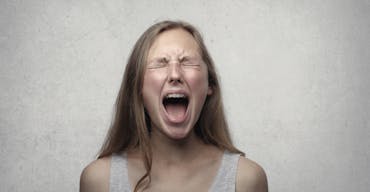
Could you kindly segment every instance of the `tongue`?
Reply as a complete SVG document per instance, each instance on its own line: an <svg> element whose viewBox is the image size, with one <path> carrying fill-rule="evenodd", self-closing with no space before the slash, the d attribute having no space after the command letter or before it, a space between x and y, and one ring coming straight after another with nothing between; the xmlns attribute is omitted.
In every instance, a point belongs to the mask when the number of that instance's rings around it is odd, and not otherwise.
<svg viewBox="0 0 370 192"><path fill-rule="evenodd" d="M167 104L165 107L170 120L176 122L180 122L184 120L186 111L186 105L178 103L176 104L171 103L173 104Z"/></svg>

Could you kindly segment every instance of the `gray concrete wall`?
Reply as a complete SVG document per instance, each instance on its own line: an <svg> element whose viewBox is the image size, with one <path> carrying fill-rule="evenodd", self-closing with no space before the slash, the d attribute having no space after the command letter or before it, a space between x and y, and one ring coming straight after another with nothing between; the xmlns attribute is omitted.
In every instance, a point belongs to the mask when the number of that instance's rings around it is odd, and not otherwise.
<svg viewBox="0 0 370 192"><path fill-rule="evenodd" d="M333 191L342 192L352 191L365 192L370 189L370 122L370 63L370 4L368 0L346 1L342 0L312 1L281 0L191 1L57 1L20 1L0 0L0 140L0 191L78 191L80 173L84 166L94 159L110 124L114 103L128 54L139 35L152 23L165 19L180 19L188 21L199 27L214 58L221 78L227 114L236 144L252 159L260 163L265 169L268 175L270 191L294 192L298 191L321 192Z"/></svg>

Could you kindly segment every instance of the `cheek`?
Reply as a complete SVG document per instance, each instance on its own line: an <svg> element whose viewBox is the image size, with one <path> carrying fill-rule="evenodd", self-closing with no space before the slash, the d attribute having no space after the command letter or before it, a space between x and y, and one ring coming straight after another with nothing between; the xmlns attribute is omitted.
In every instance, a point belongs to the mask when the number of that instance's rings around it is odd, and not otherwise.
<svg viewBox="0 0 370 192"><path fill-rule="evenodd" d="M150 72L146 72L144 76L143 88L143 92L153 89L157 88L161 83L163 80L163 75L162 75L159 73L152 72L148 71Z"/></svg>
<svg viewBox="0 0 370 192"><path fill-rule="evenodd" d="M155 95L159 95L160 91L163 81L163 75L160 74L162 73L155 73L150 71L146 71L148 72L145 72L144 77L142 92L143 94L144 104L147 105L149 101L154 99L157 96Z"/></svg>
<svg viewBox="0 0 370 192"><path fill-rule="evenodd" d="M198 93L202 95L208 92L208 76L206 72L203 72L198 71L191 73L188 77L188 82L190 86L193 91L198 91Z"/></svg>

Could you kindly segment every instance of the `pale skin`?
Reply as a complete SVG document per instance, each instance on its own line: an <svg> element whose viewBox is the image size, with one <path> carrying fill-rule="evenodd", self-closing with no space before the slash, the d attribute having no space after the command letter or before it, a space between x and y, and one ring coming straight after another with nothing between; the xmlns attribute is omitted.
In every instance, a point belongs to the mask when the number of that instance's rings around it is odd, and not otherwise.
<svg viewBox="0 0 370 192"><path fill-rule="evenodd" d="M155 41L149 51L147 68L144 75L143 92L144 105L152 121L151 145L153 152L153 161L151 173L151 183L145 191L161 192L172 191L208 191L216 175L221 162L223 151L211 145L204 144L195 134L193 129L200 113L206 97L212 95L212 90L208 85L207 67L201 60L197 43L189 33L182 29L171 29L160 34ZM265 173L259 165L245 157L240 157L237 170L236 187L236 192L267 192L267 181ZM80 192L109 192L110 157L105 157L94 161L85 168L81 175ZM172 116L167 114L162 104L163 97L170 93L177 93L186 94L189 99L188 107L184 115ZM140 177L146 172L138 151L133 150L127 152L128 158L128 170L129 180L132 190Z"/></svg>

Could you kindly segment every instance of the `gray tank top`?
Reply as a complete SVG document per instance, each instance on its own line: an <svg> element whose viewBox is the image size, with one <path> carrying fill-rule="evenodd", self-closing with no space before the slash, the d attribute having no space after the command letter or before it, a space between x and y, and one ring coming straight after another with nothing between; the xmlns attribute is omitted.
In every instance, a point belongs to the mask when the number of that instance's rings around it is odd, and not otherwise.
<svg viewBox="0 0 370 192"><path fill-rule="evenodd" d="M228 152L224 152L220 168L218 170L217 174L209 191L212 192L235 192L235 188L237 168L238 161L240 156L239 154L235 154ZM113 154L111 159L110 178L110 192L131 192L130 185L128 178L127 161L126 154L122 155Z"/></svg>

